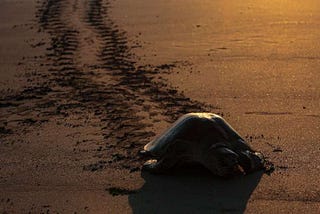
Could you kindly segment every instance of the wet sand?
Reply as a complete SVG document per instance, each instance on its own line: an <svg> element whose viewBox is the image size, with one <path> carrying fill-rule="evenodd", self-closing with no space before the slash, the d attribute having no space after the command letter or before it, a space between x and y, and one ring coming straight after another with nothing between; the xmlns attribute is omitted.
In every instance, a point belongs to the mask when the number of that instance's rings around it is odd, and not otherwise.
<svg viewBox="0 0 320 214"><path fill-rule="evenodd" d="M319 114L320 82L317 70L320 66L318 49L320 37L319 8L316 1L308 0L305 4L283 0L281 4L271 1L259 4L254 1L235 1L230 3L188 0L182 3L162 0L155 2L141 0L133 2L125 0L110 1L104 0L63 0L31 1L1 1L1 49L0 152L0 210L10 213L32 212L69 213L177 213L181 212L220 213L316 213L320 209L318 180L319 142ZM201 111L215 112L225 117L254 148L263 152L276 166L275 172L270 176L259 173L227 181L215 178L202 170L183 172L173 175L157 176L141 173L140 167L145 160L136 154L151 139L184 113Z"/></svg>

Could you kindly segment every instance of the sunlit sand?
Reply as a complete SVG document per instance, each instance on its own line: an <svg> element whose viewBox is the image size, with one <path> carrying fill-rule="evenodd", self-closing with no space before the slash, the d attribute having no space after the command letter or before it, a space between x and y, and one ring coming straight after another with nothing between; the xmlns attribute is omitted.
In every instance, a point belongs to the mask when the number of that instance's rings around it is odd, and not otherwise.
<svg viewBox="0 0 320 214"><path fill-rule="evenodd" d="M319 118L320 80L319 76L320 62L320 5L318 0L297 1L293 0L234 0L230 1L216 0L160 0L156 1L144 0L89 0L42 1L25 0L21 1L0 1L0 211L10 213L39 213L44 212L75 213L240 213L319 213L319 151L320 127ZM263 153L275 166L275 172L269 176L257 173L226 181L213 176L202 168L190 168L167 175L153 175L141 172L141 166L146 160L137 154L143 146L168 127L179 117L187 112L212 112L223 116L253 148Z"/></svg>

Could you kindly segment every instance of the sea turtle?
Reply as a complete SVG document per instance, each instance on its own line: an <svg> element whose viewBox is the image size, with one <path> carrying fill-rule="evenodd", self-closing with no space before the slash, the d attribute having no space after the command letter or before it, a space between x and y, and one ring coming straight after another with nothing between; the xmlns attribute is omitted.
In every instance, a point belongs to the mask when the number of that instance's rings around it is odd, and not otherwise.
<svg viewBox="0 0 320 214"><path fill-rule="evenodd" d="M179 164L184 163L198 163L210 170L213 174L224 177L230 177L242 174L245 174L265 168L265 160L262 154L254 151L236 131L220 116L212 113L188 113L179 118L174 124L158 137L144 146L143 154L153 157L153 159L147 161L143 166L143 170L147 170L156 173L163 173L168 171Z"/></svg>

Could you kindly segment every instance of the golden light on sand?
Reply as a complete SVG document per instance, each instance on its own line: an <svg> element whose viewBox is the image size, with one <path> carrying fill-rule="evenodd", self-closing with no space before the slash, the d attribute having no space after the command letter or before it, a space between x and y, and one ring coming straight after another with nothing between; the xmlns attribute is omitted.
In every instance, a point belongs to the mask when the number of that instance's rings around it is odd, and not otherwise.
<svg viewBox="0 0 320 214"><path fill-rule="evenodd" d="M82 0L0 0L0 213L198 213L223 213L227 212L252 213L319 213L320 189L319 181L320 97L320 0ZM152 175L140 171L145 160L139 151L178 118L187 112L210 112L224 116L253 148L265 154L276 165L276 171L269 178L260 173L229 180L220 179L194 171L189 174ZM198 125L190 130L190 138L194 139L194 130L213 132ZM191 152L193 158L201 160L202 154ZM196 134L200 141L210 135Z"/></svg>

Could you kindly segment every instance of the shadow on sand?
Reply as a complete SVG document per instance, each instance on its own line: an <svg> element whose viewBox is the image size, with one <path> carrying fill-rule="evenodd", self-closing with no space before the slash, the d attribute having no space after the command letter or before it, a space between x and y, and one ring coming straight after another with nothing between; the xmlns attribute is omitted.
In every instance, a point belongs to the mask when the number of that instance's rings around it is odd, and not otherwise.
<svg viewBox="0 0 320 214"><path fill-rule="evenodd" d="M137 193L129 195L129 202L134 214L147 213L243 213L245 210L247 202L251 194L258 184L262 176L263 172L258 172L245 176L232 179L221 179L213 176L208 172L204 170L193 170L193 172L180 172L173 175L153 175L146 172L142 172L142 176L145 180L145 183Z"/></svg>

